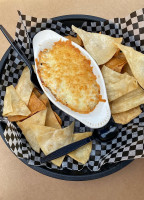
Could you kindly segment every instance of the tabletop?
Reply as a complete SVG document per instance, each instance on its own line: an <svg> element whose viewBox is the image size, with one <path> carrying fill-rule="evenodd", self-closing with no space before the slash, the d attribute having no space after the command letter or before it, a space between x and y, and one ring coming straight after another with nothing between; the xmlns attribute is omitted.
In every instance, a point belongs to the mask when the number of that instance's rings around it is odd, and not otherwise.
<svg viewBox="0 0 144 200"><path fill-rule="evenodd" d="M131 164L114 174L100 179L82 182L73 182L54 179L41 174L31 169L14 156L14 155L6 146L1 137L0 138L0 200L44 200L47 198L48 200L67 199L84 200L88 199L107 200L111 199L112 200L133 200L137 199L139 200L143 199L144 191L143 187L144 181L144 159L140 159L132 162ZM70 14L84 14L96 16L109 19L116 17L124 17L133 11L138 9L144 7L144 1L140 0L74 0L8 0L0 0L0 22L14 38L15 29L18 18L17 10L20 10L24 14L37 17L44 17L48 18ZM2 57L9 45L4 37L0 32L0 58Z"/></svg>

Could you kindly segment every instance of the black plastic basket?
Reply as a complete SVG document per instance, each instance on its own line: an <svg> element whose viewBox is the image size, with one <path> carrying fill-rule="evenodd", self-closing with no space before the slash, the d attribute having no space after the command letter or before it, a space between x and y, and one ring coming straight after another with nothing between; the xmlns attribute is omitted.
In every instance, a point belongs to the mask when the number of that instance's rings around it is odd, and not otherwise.
<svg viewBox="0 0 144 200"><path fill-rule="evenodd" d="M41 167L28 165L27 160L21 159L21 161L33 169L45 175L59 179L67 180L72 181L80 181L96 179L109 175L116 172L117 171L128 165L132 160L125 161L117 163L111 164L106 164L102 167L100 171L96 172L92 172L86 168L84 168L80 171L74 172L70 170L66 169L58 171L59 170L49 169L45 167ZM61 22L70 27L71 27L72 24L76 26L81 26L84 21L104 21L106 20L98 17L86 15L64 15L66 16L61 16L53 18L53 19ZM9 53L11 48L11 46L10 46L2 58L1 62L0 63L0 76L2 75L3 71L3 69L8 58ZM2 138L8 147L9 148L10 148L8 144L6 142L3 133L5 129L5 125L4 123L0 123L0 131Z"/></svg>

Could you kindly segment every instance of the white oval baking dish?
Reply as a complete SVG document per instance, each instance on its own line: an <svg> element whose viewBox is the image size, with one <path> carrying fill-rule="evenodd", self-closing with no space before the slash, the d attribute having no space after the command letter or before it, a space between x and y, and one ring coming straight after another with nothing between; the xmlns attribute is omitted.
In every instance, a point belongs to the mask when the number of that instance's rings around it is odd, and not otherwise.
<svg viewBox="0 0 144 200"><path fill-rule="evenodd" d="M100 86L100 94L103 96L101 97L107 101L105 102L99 102L98 104L93 111L87 114L81 114L77 112L73 111L69 108L58 101L56 99L50 91L50 90L43 85L41 81L37 72L37 65L35 61L35 69L38 80L44 92L53 104L55 104L57 107L73 117L81 122L87 126L91 128L100 128L107 124L110 119L111 115L111 113L108 101L105 85L101 72L98 66L95 61L89 54L87 51L75 43L73 41L72 44L73 45L80 50L82 54L86 56L86 58L90 59L91 61L91 65L93 68L93 73L95 74L97 78L97 82ZM33 44L34 58L38 60L38 56L39 52L45 49L49 49L53 47L54 42L59 41L61 38L62 42L68 40L55 32L50 30L44 30L36 34L33 40Z"/></svg>

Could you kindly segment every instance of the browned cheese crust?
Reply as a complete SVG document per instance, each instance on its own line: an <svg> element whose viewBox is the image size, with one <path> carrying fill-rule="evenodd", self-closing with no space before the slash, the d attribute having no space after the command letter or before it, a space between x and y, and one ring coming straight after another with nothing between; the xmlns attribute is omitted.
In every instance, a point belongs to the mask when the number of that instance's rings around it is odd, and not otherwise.
<svg viewBox="0 0 144 200"><path fill-rule="evenodd" d="M81 54L80 50L72 45L71 41L63 41L59 41L54 43L53 47L49 50L45 49L39 53L39 61L37 61L38 71L40 78L42 82L52 93L56 97L57 101L59 101L70 108L74 111L81 113L88 113L94 110L100 99L100 87L96 81L96 77L93 73L91 65L91 61L87 59L84 55Z"/></svg>

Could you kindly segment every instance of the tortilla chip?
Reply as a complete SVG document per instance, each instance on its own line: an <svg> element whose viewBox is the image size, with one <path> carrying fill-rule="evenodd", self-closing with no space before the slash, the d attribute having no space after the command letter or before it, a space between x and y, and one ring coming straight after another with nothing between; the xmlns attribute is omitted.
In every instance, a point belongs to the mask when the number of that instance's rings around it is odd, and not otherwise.
<svg viewBox="0 0 144 200"><path fill-rule="evenodd" d="M27 106L32 92L32 91L34 87L34 86L30 79L30 72L28 67L25 67L20 78L16 87L16 91L24 102L25 102L25 103Z"/></svg>
<svg viewBox="0 0 144 200"><path fill-rule="evenodd" d="M35 130L34 132L31 126L34 124L25 123L23 124L22 122L18 122L17 124L20 128L21 129L23 134L25 137L27 141L30 145L32 149L38 153L40 153L40 148L38 143L36 139L36 137Z"/></svg>
<svg viewBox="0 0 144 200"><path fill-rule="evenodd" d="M28 117L30 116L25 116L17 115L15 116L8 116L8 120L12 122L16 122L21 121L27 118Z"/></svg>
<svg viewBox="0 0 144 200"><path fill-rule="evenodd" d="M54 113L54 112L51 107L49 100L45 94L41 95L39 98L47 107L47 111L46 122L46 126L56 128L58 129L61 128L60 123L59 123L57 118L55 114Z"/></svg>
<svg viewBox="0 0 144 200"><path fill-rule="evenodd" d="M62 147L67 145L71 143L72 142L72 138L74 129L74 121L71 125L63 129L55 129L51 131L50 132L50 128L45 126L35 126L35 131L37 135L36 138L37 136L38 145L39 143L40 147L45 155L47 155ZM61 156L63 157L53 160L52 162L57 165L60 166L65 156Z"/></svg>
<svg viewBox="0 0 144 200"><path fill-rule="evenodd" d="M47 109L46 124L46 126L51 127L58 129L62 128L61 127L52 109L49 101L48 100Z"/></svg>
<svg viewBox="0 0 144 200"><path fill-rule="evenodd" d="M3 116L19 115L23 115L27 116L31 113L30 111L24 102L23 102L18 94L15 89L13 85L6 87L6 92L5 96L4 101Z"/></svg>
<svg viewBox="0 0 144 200"><path fill-rule="evenodd" d="M68 154L71 157L75 160L83 164L84 164L88 161L92 148L92 142L91 142L87 144ZM86 132L84 133L79 133L73 134L73 138L72 142L75 142L83 139L92 135L92 132Z"/></svg>
<svg viewBox="0 0 144 200"><path fill-rule="evenodd" d="M144 54L141 53L135 50L131 47L125 46L120 44L116 44L117 46L124 54L131 69L133 75L137 80L139 84L140 84L143 89L144 87L144 80L143 76L144 72Z"/></svg>
<svg viewBox="0 0 144 200"><path fill-rule="evenodd" d="M119 55L120 51L120 49L117 49L116 54L115 52L114 57L117 57Z"/></svg>
<svg viewBox="0 0 144 200"><path fill-rule="evenodd" d="M40 100L47 106L49 106L50 102L49 104L49 100L48 97L44 94L43 94L39 97L39 101Z"/></svg>
<svg viewBox="0 0 144 200"><path fill-rule="evenodd" d="M46 107L43 102L38 99L34 92L32 92L28 105L28 106L32 113L33 114L42 110L45 110L46 108Z"/></svg>
<svg viewBox="0 0 144 200"><path fill-rule="evenodd" d="M63 157L60 157L51 161L53 164L59 167L60 167L65 157L66 156L61 156Z"/></svg>
<svg viewBox="0 0 144 200"><path fill-rule="evenodd" d="M10 89L11 91L11 86L7 87L6 88L6 92L4 98L4 103L3 112L3 116L5 116L9 113L12 113L13 111L12 102L11 93Z"/></svg>
<svg viewBox="0 0 144 200"><path fill-rule="evenodd" d="M34 127L40 125L38 126L42 125L41 126L45 125L46 114L46 110L42 110L44 111L41 111L37 113L31 117L27 119L22 122L17 122L17 124L20 128L21 129L23 134L30 145L32 149L38 153L40 153L40 148L36 138L36 132L34 128ZM54 130L52 129L51 129L49 130Z"/></svg>
<svg viewBox="0 0 144 200"><path fill-rule="evenodd" d="M96 33L87 32L72 25L72 30L78 34L82 40L85 48L89 53L96 61L98 65L101 65L105 63L110 60L117 51L118 49L118 47L116 47L115 43L120 43L122 42L122 38L114 38L107 35Z"/></svg>
<svg viewBox="0 0 144 200"><path fill-rule="evenodd" d="M41 93L35 88L34 87L33 91L38 98L41 96Z"/></svg>
<svg viewBox="0 0 144 200"><path fill-rule="evenodd" d="M132 120L138 116L139 116L142 111L139 106L135 108L131 108L133 109L120 113L114 114L112 116L115 122L116 123L123 124L123 125L128 123Z"/></svg>
<svg viewBox="0 0 144 200"><path fill-rule="evenodd" d="M144 90L140 87L136 88L138 89L132 91L121 97L112 102L111 103L110 108L111 106L111 113L114 114L124 112L136 107L142 104L144 104Z"/></svg>
<svg viewBox="0 0 144 200"><path fill-rule="evenodd" d="M58 114L55 112L54 113L60 125L62 125L62 121Z"/></svg>
<svg viewBox="0 0 144 200"><path fill-rule="evenodd" d="M121 72L121 73L125 73L126 72L131 76L133 76L133 74L128 63L123 67L123 68Z"/></svg>
<svg viewBox="0 0 144 200"><path fill-rule="evenodd" d="M83 47L83 43L80 37L77 35L77 37L74 37L70 35L64 37L70 40Z"/></svg>
<svg viewBox="0 0 144 200"><path fill-rule="evenodd" d="M22 122L19 122L17 123L20 128L21 129L23 134L30 145L32 149L38 153L40 153L40 147L38 142L37 141L36 137L38 132L43 132L44 128L42 128L46 126L43 126L45 122L46 121L40 120L40 124L36 123L38 122L38 119L36 119L32 122L34 123L30 123L27 121L25 121L29 119L29 118ZM52 161L55 165L60 166L65 156L61 157ZM46 127L49 132L56 130L55 128L47 127ZM44 111L41 111L38 113L42 112ZM32 118L34 116L33 114ZM35 114L36 115L39 113Z"/></svg>
<svg viewBox="0 0 144 200"><path fill-rule="evenodd" d="M40 153L40 148L39 143L38 143L36 138L37 134L37 131L33 128L36 127L36 129L41 128L41 127L40 125L25 123L19 122L17 123L20 128L21 129L23 134L30 145L32 149L38 153ZM54 128L49 128L48 126L49 130L51 130Z"/></svg>
<svg viewBox="0 0 144 200"><path fill-rule="evenodd" d="M117 72L116 72L109 68L105 66L103 66L102 70L102 74L105 82L107 93L109 101L109 102L113 101L126 94L138 88L138 85L136 79L133 77L128 75L127 73L121 74Z"/></svg>
<svg viewBox="0 0 144 200"><path fill-rule="evenodd" d="M30 108L31 114L29 116L31 116L36 113L42 110L45 110L46 108L46 107L43 102L38 99L34 92L32 92L28 105L29 110ZM10 116L9 115L8 120L12 122L15 121L21 121L27 118L28 116L23 116L18 115L14 116Z"/></svg>
<svg viewBox="0 0 144 200"><path fill-rule="evenodd" d="M33 68L35 73L36 73L36 70L35 65L32 65Z"/></svg>
<svg viewBox="0 0 144 200"><path fill-rule="evenodd" d="M52 109L50 108L52 107L48 107L47 110L46 122L46 126L55 128L60 129L61 129L61 126L58 121Z"/></svg>
<svg viewBox="0 0 144 200"><path fill-rule="evenodd" d="M127 62L127 61L123 53L119 52L117 55L116 57L116 55L113 57L106 63L105 64L107 67L115 71L120 73L122 69Z"/></svg>
<svg viewBox="0 0 144 200"><path fill-rule="evenodd" d="M45 110L47 109L43 110L39 112L38 112L30 117L26 119L22 122L19 122L24 124L25 123L29 123L29 127L32 123L33 124L43 125L44 127L45 123L47 110Z"/></svg>

